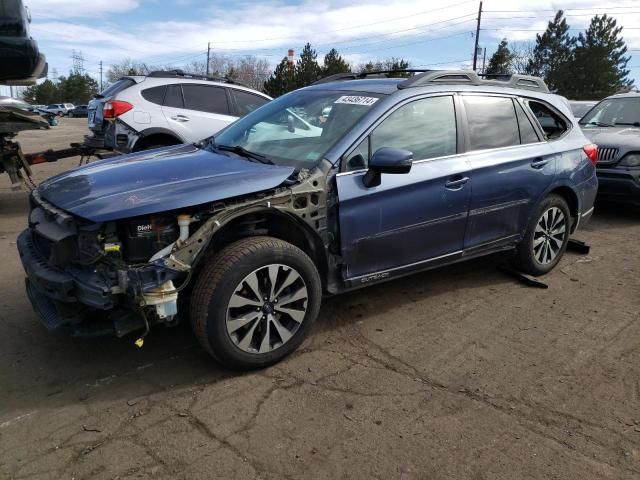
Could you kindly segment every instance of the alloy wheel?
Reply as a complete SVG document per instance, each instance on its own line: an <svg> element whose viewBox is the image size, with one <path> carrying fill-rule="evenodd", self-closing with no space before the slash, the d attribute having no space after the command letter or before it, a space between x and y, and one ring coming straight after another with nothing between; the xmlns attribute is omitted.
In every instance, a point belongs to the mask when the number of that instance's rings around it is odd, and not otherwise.
<svg viewBox="0 0 640 480"><path fill-rule="evenodd" d="M542 214L537 223L534 231L533 246L533 254L538 263L545 265L552 263L557 257L562 249L567 232L566 218L562 210L557 207L551 207Z"/></svg>
<svg viewBox="0 0 640 480"><path fill-rule="evenodd" d="M292 267L280 264L269 264L250 273L236 286L227 306L226 321L227 332L233 343L241 350L247 353L258 354L268 353L282 346L292 338L306 317L308 298L307 287L301 275Z"/></svg>

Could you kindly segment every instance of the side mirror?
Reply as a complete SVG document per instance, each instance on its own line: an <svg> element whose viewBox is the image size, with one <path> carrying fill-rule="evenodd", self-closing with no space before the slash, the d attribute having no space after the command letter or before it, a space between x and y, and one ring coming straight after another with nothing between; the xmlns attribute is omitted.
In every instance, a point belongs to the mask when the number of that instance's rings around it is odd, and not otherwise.
<svg viewBox="0 0 640 480"><path fill-rule="evenodd" d="M369 169L363 178L364 185L369 188L379 186L381 182L381 173L398 174L405 174L410 172L413 159L413 153L409 151L401 149L389 147L381 147L374 153L369 162Z"/></svg>
<svg viewBox="0 0 640 480"><path fill-rule="evenodd" d="M290 133L294 133L295 131L295 127L294 120L295 122L293 115L289 114L287 116L287 128Z"/></svg>

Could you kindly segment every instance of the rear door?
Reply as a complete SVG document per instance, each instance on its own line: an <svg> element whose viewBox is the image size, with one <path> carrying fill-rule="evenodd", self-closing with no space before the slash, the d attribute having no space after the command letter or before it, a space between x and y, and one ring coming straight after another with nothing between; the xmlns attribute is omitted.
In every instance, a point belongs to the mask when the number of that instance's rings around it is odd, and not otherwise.
<svg viewBox="0 0 640 480"><path fill-rule="evenodd" d="M554 152L534 128L531 117L524 109L519 99L506 96L478 94L463 94L461 98L465 113L467 130L467 148L472 169L473 188L468 226L464 244L465 250L489 246L514 239L526 226L530 213L543 193L552 182L555 174L556 165Z"/></svg>
<svg viewBox="0 0 640 480"><path fill-rule="evenodd" d="M225 87L196 84L184 84L180 85L168 85L165 101L162 109L170 129L174 130L187 142L196 142L214 134L237 118L231 114L229 96Z"/></svg>
<svg viewBox="0 0 640 480"><path fill-rule="evenodd" d="M470 166L464 155L458 155L458 124L453 96L445 95L414 100L401 105L382 120L360 144L343 158L343 173L338 174L339 217L342 251L346 264L348 281L363 284L373 276L384 278L390 275L392 270L461 253L471 193ZM368 188L362 184L369 157L380 147L397 147L414 152L414 161L410 172L406 174L383 174L380 186Z"/></svg>

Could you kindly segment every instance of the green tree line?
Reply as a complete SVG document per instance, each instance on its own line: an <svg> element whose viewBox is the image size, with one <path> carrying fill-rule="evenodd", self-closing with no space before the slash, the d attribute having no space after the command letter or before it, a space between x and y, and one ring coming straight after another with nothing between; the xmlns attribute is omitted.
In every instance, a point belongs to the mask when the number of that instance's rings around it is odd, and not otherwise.
<svg viewBox="0 0 640 480"><path fill-rule="evenodd" d="M570 35L570 27L560 9L542 34L537 34L535 44L529 49L510 48L506 39L501 41L497 49L490 59L485 74L522 73L542 77L552 91L571 99L582 100L598 100L615 93L628 90L633 87L633 80L628 78L630 71L627 67L630 58L627 54L628 50L621 33L623 28L617 24L615 19L605 14L593 16L587 29L576 36Z"/></svg>
<svg viewBox="0 0 640 480"><path fill-rule="evenodd" d="M39 84L28 87L22 94L24 100L29 103L33 104L72 103L76 105L85 104L95 95L98 93L98 85L95 79L86 74L70 72L68 76L61 76L56 83L48 79Z"/></svg>

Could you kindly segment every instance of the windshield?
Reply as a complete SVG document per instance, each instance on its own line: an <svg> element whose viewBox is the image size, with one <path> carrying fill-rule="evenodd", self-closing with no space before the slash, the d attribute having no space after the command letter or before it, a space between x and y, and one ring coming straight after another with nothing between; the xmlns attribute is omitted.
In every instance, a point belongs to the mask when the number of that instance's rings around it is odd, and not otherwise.
<svg viewBox="0 0 640 480"><path fill-rule="evenodd" d="M581 117L585 115L595 104L596 103L578 103L570 102L570 106L573 113L575 117Z"/></svg>
<svg viewBox="0 0 640 480"><path fill-rule="evenodd" d="M580 124L590 126L607 126L628 125L640 127L640 97L630 97L626 98L615 98L603 100L581 119Z"/></svg>
<svg viewBox="0 0 640 480"><path fill-rule="evenodd" d="M263 106L231 125L215 137L209 148L218 146L239 147L252 153L262 155L275 164L290 166L297 168L313 168L329 149L353 127L372 107L380 99L381 95L368 93L318 90L297 90Z"/></svg>

